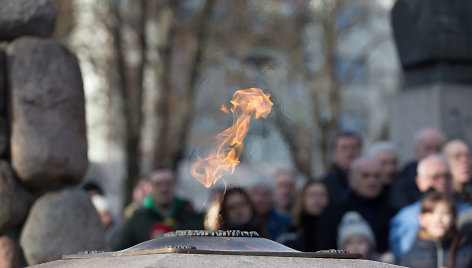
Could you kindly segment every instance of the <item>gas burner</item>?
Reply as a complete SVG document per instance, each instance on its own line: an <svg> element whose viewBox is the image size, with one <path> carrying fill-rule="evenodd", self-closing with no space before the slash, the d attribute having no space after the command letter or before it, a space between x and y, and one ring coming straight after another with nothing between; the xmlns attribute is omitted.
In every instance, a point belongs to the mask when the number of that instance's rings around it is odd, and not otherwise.
<svg viewBox="0 0 472 268"><path fill-rule="evenodd" d="M192 236L196 236L227 237L259 237L259 234L255 231L251 231L229 230L225 231L221 230L214 231L198 230L177 230L179 231L171 232L164 234L164 237L171 237Z"/></svg>
<svg viewBox="0 0 472 268"><path fill-rule="evenodd" d="M269 239L261 238L257 232L251 232L235 230L221 231L185 230L168 233L163 237L151 240L138 244L125 250L113 252L83 252L80 254L64 255L62 259L76 259L106 257L114 257L172 253L197 254L220 255L235 255L258 256L290 257L321 258L356 259L363 257L359 254L354 254L341 250L326 250L315 252L301 252L285 246Z"/></svg>

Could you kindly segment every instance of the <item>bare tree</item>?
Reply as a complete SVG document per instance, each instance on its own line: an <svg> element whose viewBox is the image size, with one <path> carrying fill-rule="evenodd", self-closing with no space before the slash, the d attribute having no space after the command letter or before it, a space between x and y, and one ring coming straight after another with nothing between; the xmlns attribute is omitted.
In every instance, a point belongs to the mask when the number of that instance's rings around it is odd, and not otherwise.
<svg viewBox="0 0 472 268"><path fill-rule="evenodd" d="M170 1L171 17L170 27L167 34L167 42L161 51L164 67L162 74L159 97L156 106L156 117L158 121L156 129L156 144L154 153L153 166L156 167L165 164L169 164L175 170L179 162L182 158L187 145L187 139L193 113L194 101L195 92L199 78L199 74L203 68L203 58L208 41L209 29L209 22L216 4L217 0L207 0L202 10L194 23L197 25L194 31L196 32L196 44L189 65L187 81L184 91L183 97L179 105L173 106L168 105L173 86L171 82L172 44L173 39L176 33L176 28L177 20L176 11L178 7L179 1ZM171 128L170 120L173 116L178 123Z"/></svg>
<svg viewBox="0 0 472 268"><path fill-rule="evenodd" d="M52 38L62 43L67 44L69 40L70 34L75 26L75 18L74 1L69 1L51 0L52 3L56 11L56 22L55 27Z"/></svg>
<svg viewBox="0 0 472 268"><path fill-rule="evenodd" d="M154 134L155 143L152 163L153 169L163 164L167 164L168 148L171 108L169 103L172 90L171 76L172 72L171 66L172 62L173 44L174 38L176 34L178 19L177 14L181 1L179 0L169 0L165 2L164 9L167 9L169 13L169 24L162 47L159 50L162 68L160 74L157 78L159 87L158 96L156 102L154 113L156 122Z"/></svg>
<svg viewBox="0 0 472 268"><path fill-rule="evenodd" d="M303 47L295 50L292 63L295 67L293 72L301 73L306 83L310 98L310 105L316 132L312 132L307 126L306 122L299 121L287 118L279 109L275 114L275 124L287 143L297 169L308 178L315 173L312 166L313 152L318 150L324 172L331 165L331 148L332 140L338 130L341 101L343 90L352 80L358 67L354 62L365 61L371 51L388 39L388 36L376 36L361 49L356 60L348 67L342 81L336 71L336 60L340 57L338 47L343 37L352 31L354 27L366 20L366 15L352 18L343 28L338 25L341 12L354 1L338 0L318 0L310 2L316 6L312 7L313 13L309 15L309 20L304 26L311 24L317 25L321 32L321 46L323 50L322 61L322 66L319 70L313 71L305 63L305 59L309 57ZM361 0L357 1L358 6L367 11Z"/></svg>
<svg viewBox="0 0 472 268"><path fill-rule="evenodd" d="M129 203L132 199L132 190L140 175L139 165L140 161L140 153L139 149L141 133L142 115L142 103L144 72L146 64L146 42L145 29L147 17L147 0L131 1L132 8L128 16L123 16L119 5L120 1L111 1L110 5L113 22L109 26L112 37L114 59L116 60L116 70L118 81L117 85L122 104L122 115L124 119L124 146L126 169L125 192L125 204ZM124 36L124 32L125 26L129 26L137 34L131 47L140 54L138 63L131 63L126 60L126 51L127 45Z"/></svg>

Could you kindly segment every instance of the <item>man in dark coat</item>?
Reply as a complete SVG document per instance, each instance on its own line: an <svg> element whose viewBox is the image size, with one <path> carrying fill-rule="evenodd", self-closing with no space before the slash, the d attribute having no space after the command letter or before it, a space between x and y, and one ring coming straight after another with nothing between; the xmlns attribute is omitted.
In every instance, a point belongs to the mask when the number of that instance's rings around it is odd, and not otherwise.
<svg viewBox="0 0 472 268"><path fill-rule="evenodd" d="M342 132L337 136L335 140L334 157L334 162L332 167L330 171L323 177L324 181L328 184L329 189L332 196L336 196L349 188L347 178L350 165L352 161L360 155L361 150L362 142L359 136L352 132Z"/></svg>
<svg viewBox="0 0 472 268"><path fill-rule="evenodd" d="M417 174L417 169L418 161L430 155L439 153L445 141L443 133L437 129L428 127L422 129L417 132L414 138L415 140L415 151L416 159L406 164L406 165L400 173L399 176L392 187L391 194L391 202L393 207L398 210L419 200L422 195L417 186L415 181Z"/></svg>
<svg viewBox="0 0 472 268"><path fill-rule="evenodd" d="M176 184L176 179L173 171L165 168L156 170L152 172L149 179L152 185L152 195L148 196L144 201L144 207L137 210L130 219L125 222L112 238L110 244L112 250L119 250L124 249L153 238L161 237L168 232L181 229L196 230L203 229L203 217L194 211L190 203L175 196Z"/></svg>
<svg viewBox="0 0 472 268"><path fill-rule="evenodd" d="M389 219L395 214L394 209L390 206L387 198L382 193L381 168L380 164L376 159L367 157L362 157L355 160L351 166L351 171L348 181L351 189L346 190L339 198L327 207L321 215L318 222L316 240L317 249L335 249L337 240L338 226L344 214L349 211L356 211L368 222L374 233L378 252L382 253L388 250Z"/></svg>

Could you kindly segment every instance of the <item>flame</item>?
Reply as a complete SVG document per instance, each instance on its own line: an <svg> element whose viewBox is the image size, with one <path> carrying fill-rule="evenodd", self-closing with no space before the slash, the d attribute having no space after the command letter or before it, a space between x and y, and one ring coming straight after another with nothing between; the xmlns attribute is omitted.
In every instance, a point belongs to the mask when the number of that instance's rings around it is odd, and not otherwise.
<svg viewBox="0 0 472 268"><path fill-rule="evenodd" d="M225 196L227 189L227 184L226 180L222 179L223 182L225 187L224 188L224 192L222 194L223 198Z"/></svg>
<svg viewBox="0 0 472 268"><path fill-rule="evenodd" d="M223 103L220 108L220 110L227 114L229 113L229 112L225 105Z"/></svg>
<svg viewBox="0 0 472 268"><path fill-rule="evenodd" d="M194 177L207 188L214 184L226 173L233 174L236 166L240 163L239 158L243 149L243 141L249 129L251 119L265 118L269 115L273 104L270 100L270 93L264 93L261 89L255 88L251 88L243 90L239 90L234 93L231 102L232 106L231 111L233 114L233 125L216 136L216 142L210 150L209 154L204 158L197 157L197 160L192 164L191 171L192 176ZM225 112L226 108L223 104L220 109Z"/></svg>

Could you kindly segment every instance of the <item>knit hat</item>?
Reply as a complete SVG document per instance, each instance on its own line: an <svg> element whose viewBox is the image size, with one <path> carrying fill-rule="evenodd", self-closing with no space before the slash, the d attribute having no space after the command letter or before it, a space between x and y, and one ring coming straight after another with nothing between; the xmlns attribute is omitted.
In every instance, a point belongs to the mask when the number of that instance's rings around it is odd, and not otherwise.
<svg viewBox="0 0 472 268"><path fill-rule="evenodd" d="M345 213L338 228L338 241L337 239L338 248L342 249L346 241L350 238L356 235L360 235L365 237L370 243L375 248L375 240L373 232L370 226L366 220L357 212L353 211L348 211L350 212Z"/></svg>

